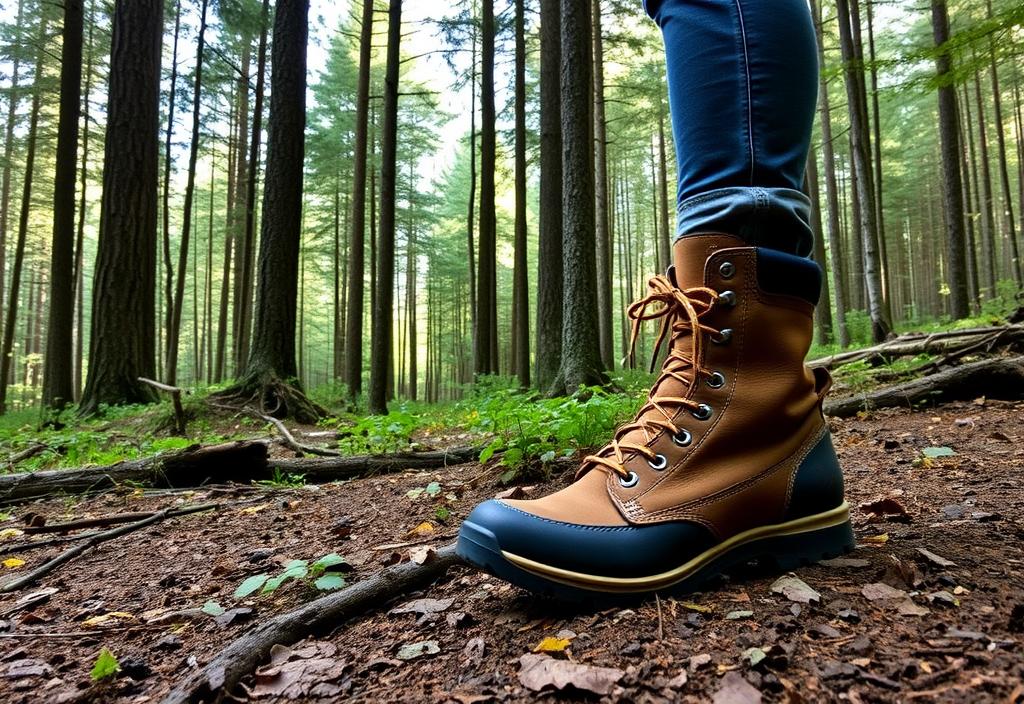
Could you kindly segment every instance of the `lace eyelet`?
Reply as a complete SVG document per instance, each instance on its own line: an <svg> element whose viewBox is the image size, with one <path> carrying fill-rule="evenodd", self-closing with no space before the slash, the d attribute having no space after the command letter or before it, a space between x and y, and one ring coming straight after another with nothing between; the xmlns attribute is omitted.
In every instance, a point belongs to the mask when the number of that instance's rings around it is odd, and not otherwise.
<svg viewBox="0 0 1024 704"><path fill-rule="evenodd" d="M685 447L691 444L692 440L692 435L687 429L681 429L678 433L672 435L672 440L674 444L680 447Z"/></svg>
<svg viewBox="0 0 1024 704"><path fill-rule="evenodd" d="M697 408L691 412L691 415L698 420L705 421L710 419L713 413L712 407L707 404L700 404Z"/></svg>
<svg viewBox="0 0 1024 704"><path fill-rule="evenodd" d="M728 279L732 278L735 273L736 269L735 265L732 262L726 261L720 265L719 270L720 275L724 279Z"/></svg>
<svg viewBox="0 0 1024 704"><path fill-rule="evenodd" d="M713 336L711 339L714 344L722 345L730 343L734 331L730 328L726 328L719 331L717 335Z"/></svg>
<svg viewBox="0 0 1024 704"><path fill-rule="evenodd" d="M667 459L664 455L656 454L654 460L648 460L648 464L653 470L658 471L664 470L667 466Z"/></svg>
<svg viewBox="0 0 1024 704"><path fill-rule="evenodd" d="M626 477L619 476L619 481L620 485L624 488L630 488L634 486L638 483L639 477L634 471L630 471Z"/></svg>
<svg viewBox="0 0 1024 704"><path fill-rule="evenodd" d="M706 383L709 388L716 389L722 388L725 384L726 380L723 374L715 370L706 381Z"/></svg>
<svg viewBox="0 0 1024 704"><path fill-rule="evenodd" d="M735 292L731 290L727 290L719 293L719 301L723 304L729 307L734 307L737 302L737 297Z"/></svg>

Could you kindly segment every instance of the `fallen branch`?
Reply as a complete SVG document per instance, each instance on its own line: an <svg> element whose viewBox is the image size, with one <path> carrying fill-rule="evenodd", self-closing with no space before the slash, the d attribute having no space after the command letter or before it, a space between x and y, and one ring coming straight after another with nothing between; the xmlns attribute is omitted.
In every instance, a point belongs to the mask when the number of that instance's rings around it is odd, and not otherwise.
<svg viewBox="0 0 1024 704"><path fill-rule="evenodd" d="M141 520L150 516L155 512L128 512L59 523L47 524L36 526L26 526L22 531L27 534L50 533L61 533L91 527L102 527Z"/></svg>
<svg viewBox="0 0 1024 704"><path fill-rule="evenodd" d="M837 417L850 417L861 411L890 407L901 407L912 408L923 401L942 402L953 400L973 399L982 396L1015 400L1024 396L1024 355L1010 358L991 358L951 368L897 385L847 397L827 400L824 405L825 414Z"/></svg>
<svg viewBox="0 0 1024 704"><path fill-rule="evenodd" d="M283 421L250 408L246 408L248 412L273 425L280 435L283 444L293 450L300 453L320 456L335 457L342 455L338 451L323 448L319 448L299 442L286 427Z"/></svg>
<svg viewBox="0 0 1024 704"><path fill-rule="evenodd" d="M302 474L307 482L320 483L406 470L429 469L439 468L476 461L479 457L480 447L462 447L445 450L410 452L402 452L390 454L324 458L320 459L270 459L269 465L284 472Z"/></svg>
<svg viewBox="0 0 1024 704"><path fill-rule="evenodd" d="M29 459L43 452L51 449L50 446L40 443L34 443L27 448L16 453L7 458L4 463L8 468L12 468L22 461Z"/></svg>
<svg viewBox="0 0 1024 704"><path fill-rule="evenodd" d="M182 704L198 702L219 702L225 699L244 677L253 671L268 655L274 644L289 645L311 635L331 630L344 620L381 606L401 595L430 583L460 561L455 553L454 544L438 549L433 559L422 565L411 562L384 569L376 575L337 592L319 598L295 609L259 623L223 649L202 669L185 677L163 700L164 704Z"/></svg>
<svg viewBox="0 0 1024 704"><path fill-rule="evenodd" d="M196 506L177 508L169 508L155 513L144 519L99 533L95 535L86 541L71 548L37 568L0 586L0 593L7 593L35 583L39 579L48 574L61 565L84 553L89 549L105 542L172 517L217 509L218 504L205 504Z"/></svg>
<svg viewBox="0 0 1024 704"><path fill-rule="evenodd" d="M95 532L81 533L69 536L62 536L33 541L24 542L5 545L0 546L0 555L23 552L53 545L87 539L100 534L103 531L93 531Z"/></svg>
<svg viewBox="0 0 1024 704"><path fill-rule="evenodd" d="M183 437L186 433L186 418L181 399L183 391L181 388L169 385L150 379L143 377L139 377L138 381L151 386L160 391L167 393L171 396L175 418L175 433Z"/></svg>
<svg viewBox="0 0 1024 704"><path fill-rule="evenodd" d="M965 348L982 347L994 341L1007 345L1024 340L1024 324L981 327L930 333L914 333L900 336L874 346L835 354L809 361L808 366L830 369L850 363L876 357L887 358L932 353L955 353Z"/></svg>

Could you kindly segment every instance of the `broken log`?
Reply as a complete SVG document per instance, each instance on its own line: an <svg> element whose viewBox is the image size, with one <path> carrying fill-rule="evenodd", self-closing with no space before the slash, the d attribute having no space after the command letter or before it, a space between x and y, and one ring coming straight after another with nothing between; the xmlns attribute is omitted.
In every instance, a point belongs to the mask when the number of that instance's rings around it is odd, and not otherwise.
<svg viewBox="0 0 1024 704"><path fill-rule="evenodd" d="M137 381L151 386L160 391L167 393L171 396L175 420L175 431L178 436L186 436L186 426L187 420L182 403L181 397L184 392L181 388L169 385L144 377L139 377Z"/></svg>
<svg viewBox="0 0 1024 704"><path fill-rule="evenodd" d="M111 466L59 469L0 475L0 503L9 503L61 493L74 494L102 491L130 482L148 486L175 488L194 487L210 482L249 481L253 479L268 479L270 475L267 465L267 448L264 442L241 441L209 446L193 446L180 451L163 453L143 459L122 461Z"/></svg>
<svg viewBox="0 0 1024 704"><path fill-rule="evenodd" d="M392 454L306 459L269 459L270 467L285 472L303 475L308 483L320 483L409 470L433 469L477 461L482 448L476 447L463 447L443 450L392 453Z"/></svg>
<svg viewBox="0 0 1024 704"><path fill-rule="evenodd" d="M939 403L955 400L968 400L983 396L1000 399L1017 400L1024 398L1024 355L1010 358L996 357L945 369L939 372L892 386L846 397L827 399L824 405L824 414L836 417L851 417L859 412L889 407L913 408L923 402Z"/></svg>
<svg viewBox="0 0 1024 704"><path fill-rule="evenodd" d="M0 504L19 502L61 493L78 494L107 490L129 482L155 488L190 488L213 483L246 482L272 479L275 470L302 475L308 483L320 483L407 470L434 469L478 460L480 449L472 447L416 452L309 459L269 459L266 441L240 441L212 446L194 446L181 451L165 453L148 458L124 461L110 466L46 470L37 472L0 475Z"/></svg>
<svg viewBox="0 0 1024 704"><path fill-rule="evenodd" d="M990 343L994 346L1005 346L1018 342L1024 341L1024 324L970 328L932 333L913 333L899 336L874 346L860 349L843 352L809 361L808 366L830 369L861 360L878 359L926 354L952 354L968 348L979 349Z"/></svg>
<svg viewBox="0 0 1024 704"><path fill-rule="evenodd" d="M188 674L163 700L163 704L188 704L200 702L219 702L229 697L242 678L253 672L260 663L266 659L275 644L290 645L308 636L329 632L345 620L383 606L395 598L426 585L445 574L448 568L460 562L452 544L438 549L433 559L422 565L410 562L387 568L372 577L259 623L218 653L200 671Z"/></svg>

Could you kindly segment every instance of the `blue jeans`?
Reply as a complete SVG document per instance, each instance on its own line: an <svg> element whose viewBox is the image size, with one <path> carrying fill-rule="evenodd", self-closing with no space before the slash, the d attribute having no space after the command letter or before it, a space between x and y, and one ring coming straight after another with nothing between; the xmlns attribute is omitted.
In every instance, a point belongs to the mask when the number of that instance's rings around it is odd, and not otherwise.
<svg viewBox="0 0 1024 704"><path fill-rule="evenodd" d="M749 243L803 256L811 254L813 234L809 223L810 203L802 187L817 97L818 69L816 38L807 0L644 0L645 8L664 33L671 118L678 164L677 237L699 232L720 232L739 235Z"/></svg>

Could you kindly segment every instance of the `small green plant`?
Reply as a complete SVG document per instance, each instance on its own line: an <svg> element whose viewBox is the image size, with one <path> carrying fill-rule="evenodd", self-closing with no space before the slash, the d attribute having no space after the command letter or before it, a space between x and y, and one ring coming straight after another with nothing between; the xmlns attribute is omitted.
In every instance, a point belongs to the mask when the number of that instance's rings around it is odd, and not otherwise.
<svg viewBox="0 0 1024 704"><path fill-rule="evenodd" d="M303 581L320 591L329 591L339 589L345 586L346 582L342 575L330 569L348 565L342 556L335 553L330 553L311 563L304 560L293 560L284 565L283 571L274 577L266 573L252 576L243 581L234 593L235 598L244 598L258 592L262 594L272 593L289 581Z"/></svg>
<svg viewBox="0 0 1024 704"><path fill-rule="evenodd" d="M120 666L117 659L110 650L105 647L101 650L90 673L92 680L97 682L115 675L120 671Z"/></svg>
<svg viewBox="0 0 1024 704"><path fill-rule="evenodd" d="M279 467L274 467L270 479L264 480L258 480L252 483L275 488L295 488L302 487L306 484L304 475L296 473L285 472Z"/></svg>

